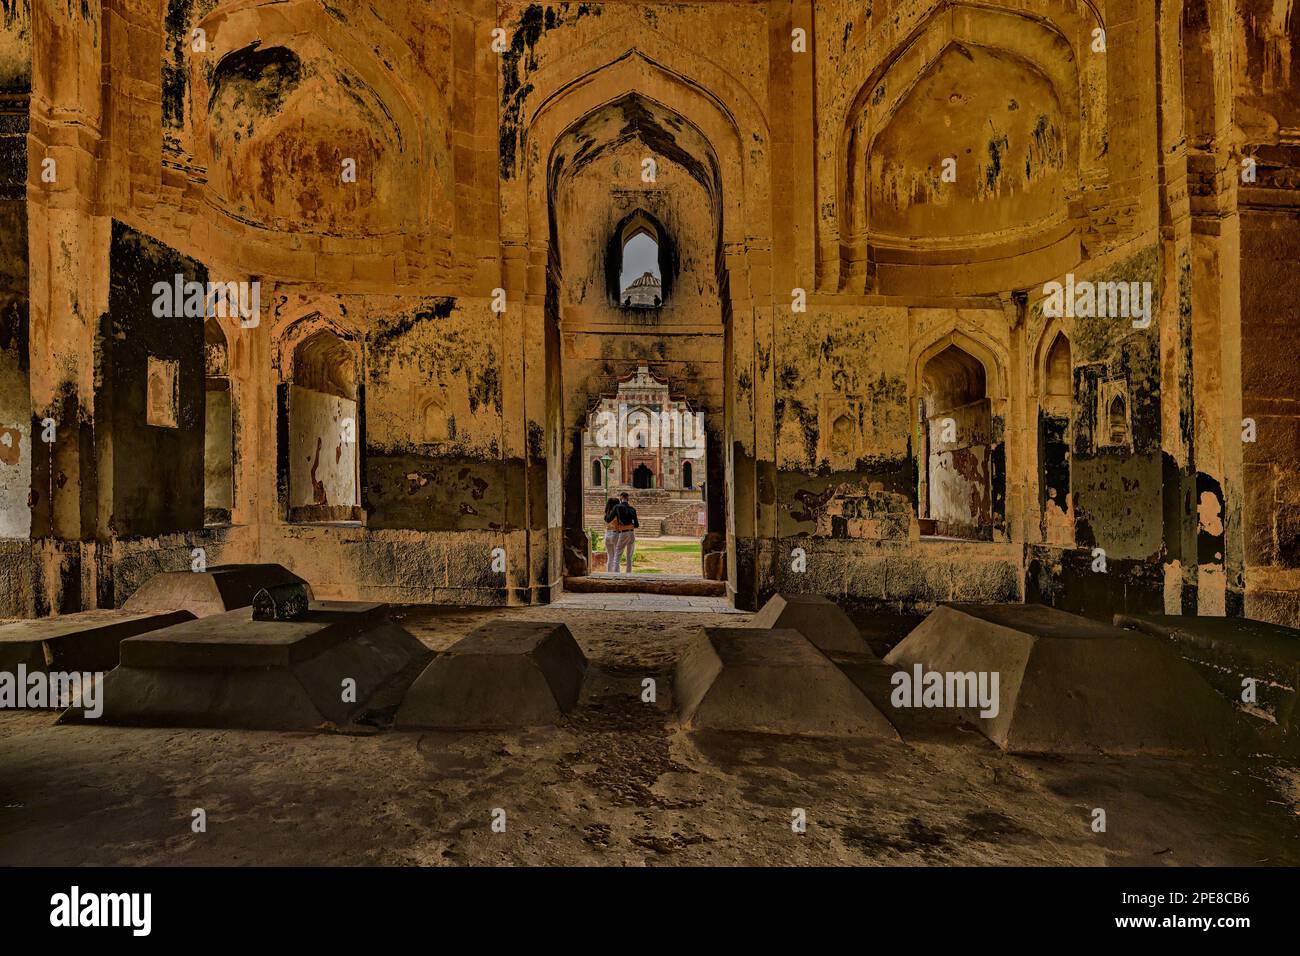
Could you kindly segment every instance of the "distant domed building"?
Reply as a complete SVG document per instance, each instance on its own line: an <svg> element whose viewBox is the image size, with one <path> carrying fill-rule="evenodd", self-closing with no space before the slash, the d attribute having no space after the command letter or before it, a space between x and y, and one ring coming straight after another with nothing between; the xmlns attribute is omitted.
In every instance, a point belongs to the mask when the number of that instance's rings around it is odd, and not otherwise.
<svg viewBox="0 0 1300 956"><path fill-rule="evenodd" d="M622 303L623 307L644 308L656 308L662 305L662 289L660 279L648 271L624 288L622 295Z"/></svg>

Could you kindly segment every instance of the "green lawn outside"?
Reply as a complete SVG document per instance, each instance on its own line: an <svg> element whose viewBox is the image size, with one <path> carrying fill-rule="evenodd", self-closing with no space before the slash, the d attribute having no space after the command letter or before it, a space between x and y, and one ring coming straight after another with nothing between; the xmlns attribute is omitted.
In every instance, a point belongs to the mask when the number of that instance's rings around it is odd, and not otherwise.
<svg viewBox="0 0 1300 956"><path fill-rule="evenodd" d="M697 540L684 541L680 539L661 540L652 538L637 539L633 562L634 571L638 573L664 573L697 575L702 573L701 552L701 542ZM595 542L596 546L593 550L593 570L604 570L605 557L603 535L598 535ZM600 560L594 560L598 555Z"/></svg>

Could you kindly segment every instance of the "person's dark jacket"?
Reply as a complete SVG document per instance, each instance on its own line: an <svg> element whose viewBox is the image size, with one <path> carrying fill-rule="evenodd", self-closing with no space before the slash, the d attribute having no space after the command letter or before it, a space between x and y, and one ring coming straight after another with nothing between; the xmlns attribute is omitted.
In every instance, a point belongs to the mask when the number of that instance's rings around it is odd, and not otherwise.
<svg viewBox="0 0 1300 956"><path fill-rule="evenodd" d="M621 502L614 510L615 519L622 525L630 525L634 528L639 528L639 522L636 510L630 503L625 502Z"/></svg>

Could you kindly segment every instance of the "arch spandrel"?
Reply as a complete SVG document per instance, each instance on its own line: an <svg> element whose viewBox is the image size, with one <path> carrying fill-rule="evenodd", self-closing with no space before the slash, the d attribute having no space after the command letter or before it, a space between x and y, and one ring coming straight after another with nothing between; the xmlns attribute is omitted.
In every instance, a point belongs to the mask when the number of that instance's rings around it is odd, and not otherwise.
<svg viewBox="0 0 1300 956"><path fill-rule="evenodd" d="M522 111L524 131L533 128L540 113L571 87L629 57L637 57L650 63L667 76L696 89L713 102L715 109L726 118L732 128L756 134L756 141L765 146L769 139L767 117L758 100L727 71L706 58L652 31L621 29L603 35L527 76L532 90ZM592 62L603 64L593 68Z"/></svg>
<svg viewBox="0 0 1300 956"><path fill-rule="evenodd" d="M644 46L669 60L687 60L707 73L712 71L696 57L672 52L673 45L658 38L640 37L637 48L629 48L600 67L584 69L577 52L529 76L534 88L520 112L527 120L520 134L522 146L514 173L501 184L502 230L508 236L537 246L548 235L546 187L552 151L563 135L586 117L631 95L655 102L693 126L709 145L718 163L723 206L723 243L743 243L749 237L768 235L770 227L760 215L766 201L767 126L762 114L746 102L751 99L719 74L716 79L730 89L735 101L724 102L713 90L651 56L638 47Z"/></svg>
<svg viewBox="0 0 1300 956"><path fill-rule="evenodd" d="M930 360L954 346L968 354L983 366L985 374L985 397L996 404L1008 398L1007 372L1008 367L1005 349L977 331L957 327L955 323L948 323L940 330L932 330L928 338L912 347L909 365L909 394L915 398L923 393L925 369Z"/></svg>

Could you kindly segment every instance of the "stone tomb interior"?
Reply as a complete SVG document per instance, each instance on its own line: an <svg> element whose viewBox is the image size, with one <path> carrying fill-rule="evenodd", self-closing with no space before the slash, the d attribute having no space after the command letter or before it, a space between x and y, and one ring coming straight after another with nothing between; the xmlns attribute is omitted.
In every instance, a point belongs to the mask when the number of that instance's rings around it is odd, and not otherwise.
<svg viewBox="0 0 1300 956"><path fill-rule="evenodd" d="M45 680L64 667L111 695L100 722L29 706L0 670L0 763L24 770L1 778L0 861L378 863L1072 863L1300 863L1300 673L1300 299L1300 16L1274 0L758 2L180 2L15 0L0 22L0 650ZM687 574L602 575L603 500L623 490L638 504L642 548L663 537L700 543ZM910 666L1005 672L1014 722L889 692ZM189 780L230 808L228 839L187 846L164 836L163 809ZM268 836L258 794L274 792L294 820L336 803L322 838L294 849ZM463 823L491 794L532 822L490 844ZM794 841L764 816L796 799L816 808L825 838ZM1101 788L1127 825L1097 834L1078 811ZM406 780L389 819L354 813L390 778ZM358 765L372 771L349 792L318 793L305 782ZM242 663L251 647L292 647L268 674ZM334 688L365 674L361 699L334 701ZM1162 680L1145 710L1120 700ZM1191 700L1181 736L1160 723ZM431 809L415 795L427 783L445 798ZM137 823L111 823L131 800Z"/></svg>

